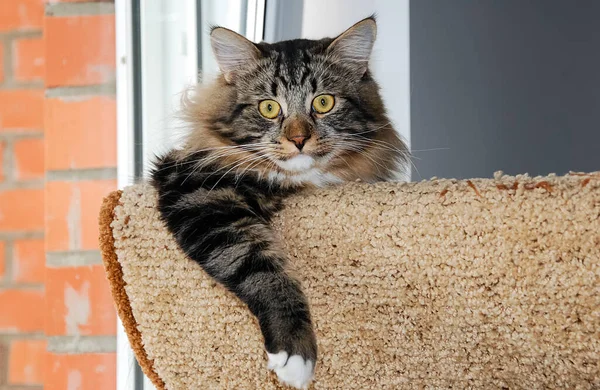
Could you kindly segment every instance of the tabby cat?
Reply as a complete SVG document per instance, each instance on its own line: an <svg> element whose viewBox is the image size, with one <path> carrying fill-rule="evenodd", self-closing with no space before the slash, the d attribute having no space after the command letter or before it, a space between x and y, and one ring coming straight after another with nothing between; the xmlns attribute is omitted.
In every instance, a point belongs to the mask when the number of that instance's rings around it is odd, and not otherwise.
<svg viewBox="0 0 600 390"><path fill-rule="evenodd" d="M372 16L359 22L334 39L284 41L272 44L251 42L233 31L218 27L212 29L210 42L222 74L210 85L202 87L182 104L184 117L192 129L183 146L158 159L152 172L152 182L159 195L158 205L162 218L184 252L211 276L241 299L258 319L268 357L268 368L275 371L281 381L296 388L306 388L312 379L317 356L317 345L308 303L298 280L286 271L288 258L270 225L271 218L281 208L284 197L308 187L319 187L357 180L372 182L393 179L406 162L407 150L390 123L368 64L376 34L376 21Z"/></svg>

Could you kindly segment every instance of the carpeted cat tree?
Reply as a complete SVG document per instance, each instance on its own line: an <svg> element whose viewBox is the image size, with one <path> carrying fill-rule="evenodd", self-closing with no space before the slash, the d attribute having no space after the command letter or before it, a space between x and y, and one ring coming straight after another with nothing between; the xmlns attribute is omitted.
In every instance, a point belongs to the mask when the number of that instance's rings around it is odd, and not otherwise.
<svg viewBox="0 0 600 390"><path fill-rule="evenodd" d="M549 388L600 389L600 173L570 174L563 177L497 176L493 179L466 180L434 180L418 183L354 184L300 194L287 200L286 207L275 222L310 302L319 344L319 359L312 389L510 388L544 389ZM111 194L105 199L100 218L100 243L115 303L139 362L158 389L280 389L275 375L266 369L266 357L259 328L249 311L231 294L209 279L197 265L184 256L160 221L155 205L156 195L150 186L141 184Z"/></svg>

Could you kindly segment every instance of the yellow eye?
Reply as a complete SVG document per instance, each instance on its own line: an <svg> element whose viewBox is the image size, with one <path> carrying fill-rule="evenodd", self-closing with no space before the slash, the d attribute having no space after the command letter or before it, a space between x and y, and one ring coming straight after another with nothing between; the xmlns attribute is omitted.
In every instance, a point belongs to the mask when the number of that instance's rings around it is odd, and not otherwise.
<svg viewBox="0 0 600 390"><path fill-rule="evenodd" d="M312 103L314 110L318 113L323 114L331 111L335 104L335 100L333 96L326 94L317 96Z"/></svg>
<svg viewBox="0 0 600 390"><path fill-rule="evenodd" d="M259 103L259 111L264 118L272 119L276 118L279 114L281 110L280 104L273 100L264 100Z"/></svg>

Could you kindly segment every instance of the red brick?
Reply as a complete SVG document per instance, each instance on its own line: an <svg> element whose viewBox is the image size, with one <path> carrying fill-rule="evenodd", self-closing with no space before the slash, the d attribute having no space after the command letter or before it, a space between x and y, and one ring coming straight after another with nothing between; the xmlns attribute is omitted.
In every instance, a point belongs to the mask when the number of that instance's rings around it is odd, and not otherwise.
<svg viewBox="0 0 600 390"><path fill-rule="evenodd" d="M71 183L61 182L47 182L46 187L46 224L45 237L46 251L62 251L72 249L80 249L81 235L80 229L78 225L80 222L80 201L81 195L79 189Z"/></svg>
<svg viewBox="0 0 600 390"><path fill-rule="evenodd" d="M44 140L39 138L32 139L21 139L16 141L14 145L15 163L15 175L18 180L39 179L44 177Z"/></svg>
<svg viewBox="0 0 600 390"><path fill-rule="evenodd" d="M14 281L21 283L43 283L46 269L45 264L44 239L33 239L31 240L18 240L14 242L13 276Z"/></svg>
<svg viewBox="0 0 600 390"><path fill-rule="evenodd" d="M4 131L23 130L35 130L40 131L43 127L43 114L44 90L0 90L0 132Z"/></svg>
<svg viewBox="0 0 600 390"><path fill-rule="evenodd" d="M42 309L44 306L44 294L42 291L28 290L0 290L0 306L2 309L2 314L0 317L0 331L4 333L31 332L43 331L44 327L44 312Z"/></svg>
<svg viewBox="0 0 600 390"><path fill-rule="evenodd" d="M0 278L3 278L5 274L6 266L6 249L5 242L1 241L0 242Z"/></svg>
<svg viewBox="0 0 600 390"><path fill-rule="evenodd" d="M94 249L98 248L98 239L99 235L98 216L100 211L100 207L105 196L117 188L117 184L116 180L103 180L105 181L84 182L80 183L82 199L81 205L82 235L82 249Z"/></svg>
<svg viewBox="0 0 600 390"><path fill-rule="evenodd" d="M43 24L44 8L44 0L0 0L0 32L4 32L17 29L22 30L37 29L41 28Z"/></svg>
<svg viewBox="0 0 600 390"><path fill-rule="evenodd" d="M91 354L73 355L47 353L45 364L45 390L59 390L72 389L83 390L112 389L116 388L116 353Z"/></svg>
<svg viewBox="0 0 600 390"><path fill-rule="evenodd" d="M20 190L12 190L0 192L0 232L9 231L43 230L44 226L44 193L43 189L22 189Z"/></svg>
<svg viewBox="0 0 600 390"><path fill-rule="evenodd" d="M43 38L18 39L14 44L14 53L15 57L14 62L14 71L13 71L15 79L19 81L26 81L43 80L45 72L44 42Z"/></svg>
<svg viewBox="0 0 600 390"><path fill-rule="evenodd" d="M51 170L108 167L115 167L117 158L116 131L116 100L111 97L93 97L83 100L76 100L48 99L46 103L46 169Z"/></svg>
<svg viewBox="0 0 600 390"><path fill-rule="evenodd" d="M15 384L28 385L42 385L44 372L43 364L46 353L46 340L21 340L12 342L10 348L8 382L13 385Z"/></svg>
<svg viewBox="0 0 600 390"><path fill-rule="evenodd" d="M116 316L103 265L94 266L88 266L64 268L47 268L46 289L46 334L50 336L59 335L111 335L116 334Z"/></svg>
<svg viewBox="0 0 600 390"><path fill-rule="evenodd" d="M95 15L91 16L50 17L45 18L46 60L46 83L48 87L63 86L74 86L91 85L115 81L115 22L114 15Z"/></svg>
<svg viewBox="0 0 600 390"><path fill-rule="evenodd" d="M116 180L100 180L98 181L68 182L48 182L46 198L46 247L48 251L82 250L98 249L98 224L97 219L102 200L108 193L116 188Z"/></svg>

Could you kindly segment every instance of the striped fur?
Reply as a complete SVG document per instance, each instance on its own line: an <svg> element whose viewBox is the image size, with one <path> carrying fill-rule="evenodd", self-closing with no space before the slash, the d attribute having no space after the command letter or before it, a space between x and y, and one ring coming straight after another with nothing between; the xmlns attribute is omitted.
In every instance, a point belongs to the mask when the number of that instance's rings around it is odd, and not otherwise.
<svg viewBox="0 0 600 390"><path fill-rule="evenodd" d="M287 257L270 226L271 217L280 209L285 197L306 187L329 185L353 180L378 181L392 179L407 156L406 148L392 127L378 92L378 87L365 64L374 41L375 21L369 17L335 39L286 41L274 44L253 44L236 34L220 28L213 30L215 54L224 74L213 83L201 89L185 102L183 114L192 129L184 146L157 159L151 180L159 193L159 209L165 223L187 255L201 266L212 277L239 297L258 319L272 365L282 381L298 388L308 386L317 357L317 346L308 304L299 282L286 268ZM312 98L325 92L336 98L335 107L328 114L318 114L310 109ZM281 115L274 119L266 119L257 111L258 103L265 99L275 99L282 107ZM290 128L309 137L301 150L288 138ZM359 40L363 51L349 50L353 42L345 40Z"/></svg>

